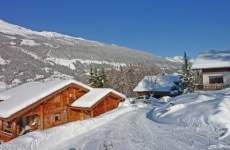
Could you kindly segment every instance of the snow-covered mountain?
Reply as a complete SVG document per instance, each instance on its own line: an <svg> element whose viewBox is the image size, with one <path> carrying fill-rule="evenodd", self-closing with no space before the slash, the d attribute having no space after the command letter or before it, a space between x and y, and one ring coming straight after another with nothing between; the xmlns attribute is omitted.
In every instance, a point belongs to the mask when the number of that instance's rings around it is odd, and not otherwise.
<svg viewBox="0 0 230 150"><path fill-rule="evenodd" d="M172 62L181 63L182 65L183 61L183 57L181 56L175 56L173 57L166 57L166 59Z"/></svg>
<svg viewBox="0 0 230 150"><path fill-rule="evenodd" d="M4 81L10 84L16 84L23 82L45 78L56 77L75 78L81 80L85 77L86 71L90 64L101 64L113 67L126 66L129 64L142 64L148 66L156 66L160 67L165 66L169 69L173 70L178 68L179 63L171 61L167 59L147 53L111 44L107 44L95 41L92 41L81 38L64 35L59 33L42 31L43 32L34 31L0 20L0 81Z"/></svg>

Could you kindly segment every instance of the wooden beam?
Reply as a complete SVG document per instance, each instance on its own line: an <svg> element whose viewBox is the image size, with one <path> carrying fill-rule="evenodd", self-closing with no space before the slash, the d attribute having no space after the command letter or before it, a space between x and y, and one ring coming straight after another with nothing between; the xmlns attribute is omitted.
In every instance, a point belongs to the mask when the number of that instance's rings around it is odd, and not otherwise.
<svg viewBox="0 0 230 150"><path fill-rule="evenodd" d="M64 123L68 122L68 107L66 106L64 106L62 112L63 110L64 121L63 119Z"/></svg>
<svg viewBox="0 0 230 150"><path fill-rule="evenodd" d="M3 120L0 120L0 130L3 130Z"/></svg>
<svg viewBox="0 0 230 150"><path fill-rule="evenodd" d="M40 118L40 129L43 130L44 128L44 106L43 105L45 104L41 104L40 106L40 110L39 114Z"/></svg>
<svg viewBox="0 0 230 150"><path fill-rule="evenodd" d="M91 117L94 117L94 110L92 110L94 109L90 110L90 113Z"/></svg>
<svg viewBox="0 0 230 150"><path fill-rule="evenodd" d="M84 116L84 111L82 109L80 112L80 120L84 120L85 119Z"/></svg>
<svg viewBox="0 0 230 150"><path fill-rule="evenodd" d="M105 97L105 100L103 102L104 108L104 112L108 111L107 110L107 99Z"/></svg>
<svg viewBox="0 0 230 150"><path fill-rule="evenodd" d="M20 126L18 125L16 125L16 135L19 135L20 133Z"/></svg>
<svg viewBox="0 0 230 150"><path fill-rule="evenodd" d="M15 137L17 136L17 128L16 121L15 119L12 123L12 132Z"/></svg>

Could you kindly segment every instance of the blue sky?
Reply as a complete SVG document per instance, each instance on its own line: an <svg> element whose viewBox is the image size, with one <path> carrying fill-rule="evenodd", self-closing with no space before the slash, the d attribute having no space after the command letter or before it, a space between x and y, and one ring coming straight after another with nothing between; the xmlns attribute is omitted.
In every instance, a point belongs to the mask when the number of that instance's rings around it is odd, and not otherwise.
<svg viewBox="0 0 230 150"><path fill-rule="evenodd" d="M4 20L36 30L43 30L54 31L103 42L116 44L149 52L163 56L168 56L183 55L183 51L187 51L191 57L195 56L201 51L212 49L220 49L218 50L230 49L230 0L2 0L0 7L0 18Z"/></svg>

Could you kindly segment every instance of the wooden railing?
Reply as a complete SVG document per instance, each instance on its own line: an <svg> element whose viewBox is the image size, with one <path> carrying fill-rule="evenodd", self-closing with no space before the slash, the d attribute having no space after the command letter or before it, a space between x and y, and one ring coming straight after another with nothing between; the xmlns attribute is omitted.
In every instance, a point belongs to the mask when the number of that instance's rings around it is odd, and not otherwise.
<svg viewBox="0 0 230 150"><path fill-rule="evenodd" d="M195 84L195 90L203 90L204 88L203 89L203 84Z"/></svg>
<svg viewBox="0 0 230 150"><path fill-rule="evenodd" d="M2 141L6 142L14 138L14 135L10 133L5 132L0 130L0 141Z"/></svg>
<svg viewBox="0 0 230 150"><path fill-rule="evenodd" d="M208 85L203 85L203 89L206 90L219 90L225 88L230 87L229 85L221 84L206 84Z"/></svg>

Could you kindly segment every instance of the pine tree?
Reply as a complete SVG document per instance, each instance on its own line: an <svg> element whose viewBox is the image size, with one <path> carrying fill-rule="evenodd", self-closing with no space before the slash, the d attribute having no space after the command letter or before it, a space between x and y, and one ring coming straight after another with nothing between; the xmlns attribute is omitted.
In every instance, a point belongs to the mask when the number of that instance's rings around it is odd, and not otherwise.
<svg viewBox="0 0 230 150"><path fill-rule="evenodd" d="M88 84L91 85L93 84L93 69L91 65L90 70L90 76L88 80Z"/></svg>
<svg viewBox="0 0 230 150"><path fill-rule="evenodd" d="M88 81L90 86L91 86L95 88L103 88L107 87L107 79L106 74L104 70L104 68L103 68L98 71L98 69L96 66L93 70L92 66L90 69L90 76Z"/></svg>
<svg viewBox="0 0 230 150"><path fill-rule="evenodd" d="M94 70L92 66L91 65L90 72L90 76L88 80L89 85L93 87L96 87L97 85L97 71L96 73L95 68Z"/></svg>
<svg viewBox="0 0 230 150"><path fill-rule="evenodd" d="M182 67L183 75L183 89L185 93L189 92L193 92L194 88L193 81L194 80L193 75L191 69L191 62L190 64L189 59L185 51L184 53L184 63Z"/></svg>
<svg viewBox="0 0 230 150"><path fill-rule="evenodd" d="M106 88L104 87L108 87L108 85L107 81L108 83L106 75L104 68L102 68L101 71L100 77L101 87Z"/></svg>

